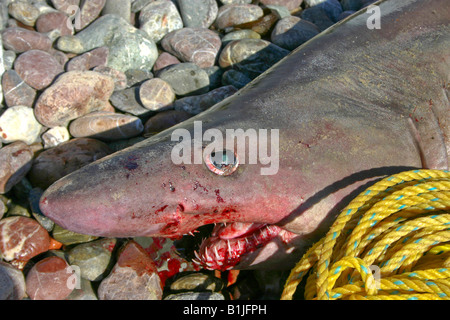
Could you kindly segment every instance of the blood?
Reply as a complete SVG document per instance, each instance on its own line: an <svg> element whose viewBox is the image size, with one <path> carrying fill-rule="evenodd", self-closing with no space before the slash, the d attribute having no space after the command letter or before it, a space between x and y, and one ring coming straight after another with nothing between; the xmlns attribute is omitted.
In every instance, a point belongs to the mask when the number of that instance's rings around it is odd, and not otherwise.
<svg viewBox="0 0 450 320"><path fill-rule="evenodd" d="M138 158L135 156L130 156L127 158L127 162L126 162L124 167L129 170L131 171L137 169L138 167L138 165L136 161Z"/></svg>
<svg viewBox="0 0 450 320"><path fill-rule="evenodd" d="M224 201L222 197L220 195L220 190L218 189L215 190L216 197L216 201L219 203L223 203Z"/></svg>
<svg viewBox="0 0 450 320"><path fill-rule="evenodd" d="M157 214L160 212L162 212L169 206L167 205L164 206L156 210L154 213Z"/></svg>

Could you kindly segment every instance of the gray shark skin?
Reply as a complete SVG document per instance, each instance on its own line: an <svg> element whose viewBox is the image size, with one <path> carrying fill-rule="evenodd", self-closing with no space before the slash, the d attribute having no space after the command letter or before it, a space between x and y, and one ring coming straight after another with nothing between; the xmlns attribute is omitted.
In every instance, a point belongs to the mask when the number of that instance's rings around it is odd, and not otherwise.
<svg viewBox="0 0 450 320"><path fill-rule="evenodd" d="M76 232L100 236L117 237L149 236L180 237L206 224L217 223L212 235L204 241L197 254L199 263L210 269L251 268L286 269L299 259L309 245L323 235L341 209L364 188L382 177L413 168L447 169L450 150L449 110L450 40L450 8L446 0L388 0L377 2L381 13L381 29L367 29L367 19L371 16L365 9L331 27L298 48L236 94L195 117L133 146L88 165L54 183L42 196L40 206L44 214L63 227ZM194 121L201 121L203 131L216 128L225 135L226 129L279 129L279 166L276 175L262 175L260 170L268 165L240 163L231 175L217 175L204 164L173 164L170 153L181 141L171 141L172 131L185 128L194 137ZM204 144L193 148L192 152L202 152Z"/></svg>

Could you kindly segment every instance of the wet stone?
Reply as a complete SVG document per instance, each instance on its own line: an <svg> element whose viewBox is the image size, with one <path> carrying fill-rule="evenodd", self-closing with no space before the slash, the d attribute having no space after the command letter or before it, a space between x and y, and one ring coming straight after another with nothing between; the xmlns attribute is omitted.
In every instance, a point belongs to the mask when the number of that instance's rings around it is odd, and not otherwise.
<svg viewBox="0 0 450 320"><path fill-rule="evenodd" d="M98 296L100 300L160 300L162 297L162 290L160 281L155 264L142 247L133 241L129 241L121 251L119 255L118 260L112 271L101 283L98 289Z"/></svg>
<svg viewBox="0 0 450 320"><path fill-rule="evenodd" d="M260 0L260 3L264 5L275 5L284 6L289 10L291 10L298 9L303 1L304 0Z"/></svg>
<svg viewBox="0 0 450 320"><path fill-rule="evenodd" d="M53 238L57 241L62 243L62 244L67 246L70 245L82 243L89 242L98 238L98 237L94 236L77 233L66 229L56 224L55 225L52 234Z"/></svg>
<svg viewBox="0 0 450 320"><path fill-rule="evenodd" d="M153 67L153 71L155 72L160 70L168 66L180 63L180 62L176 57L171 54L167 52L162 52L159 56L155 63Z"/></svg>
<svg viewBox="0 0 450 320"><path fill-rule="evenodd" d="M218 6L216 0L178 0L178 4L183 21L185 27L194 27L209 28L216 18L218 13Z"/></svg>
<svg viewBox="0 0 450 320"><path fill-rule="evenodd" d="M39 10L35 7L27 0L19 0L12 2L9 6L9 14L17 20L25 25L30 26L34 26L36 21L40 14Z"/></svg>
<svg viewBox="0 0 450 320"><path fill-rule="evenodd" d="M86 165L111 153L111 151L106 144L95 139L85 138L78 138L62 143L54 148L43 151L36 157L34 161L28 177L33 185L45 189L49 187L54 182L64 176Z"/></svg>
<svg viewBox="0 0 450 320"><path fill-rule="evenodd" d="M108 59L109 51L108 47L100 47L90 51L73 58L66 64L66 71L84 71L92 69L98 66L106 66Z"/></svg>
<svg viewBox="0 0 450 320"><path fill-rule="evenodd" d="M7 263L0 260L0 300L19 300L23 299L26 295L25 280L23 273L19 270Z"/></svg>
<svg viewBox="0 0 450 320"><path fill-rule="evenodd" d="M175 110L182 110L187 112L192 115L195 115L208 109L217 103L230 96L237 92L237 89L231 85L215 89L205 94L197 96L191 96L179 99L174 102L173 106Z"/></svg>
<svg viewBox="0 0 450 320"><path fill-rule="evenodd" d="M299 18L295 16L291 16L282 19L278 22L271 35L271 39L273 43L285 49L289 50L293 50L302 44L315 36L321 32L313 23Z"/></svg>
<svg viewBox="0 0 450 320"><path fill-rule="evenodd" d="M68 122L90 112L101 110L109 103L108 100L114 89L114 82L112 78L93 71L70 71L59 76L55 83L45 90L38 99L35 105L35 114L38 121L47 127L66 126Z"/></svg>
<svg viewBox="0 0 450 320"><path fill-rule="evenodd" d="M92 281L96 281L100 280L107 269L111 259L111 254L116 244L117 240L113 238L107 238L77 245L68 252L67 256L70 264L78 266L80 269L80 276L85 279Z"/></svg>
<svg viewBox="0 0 450 320"><path fill-rule="evenodd" d="M149 136L153 135L173 126L186 120L192 116L190 114L184 111L180 110L168 110L166 111L159 112L155 115L146 121L144 128L144 135Z"/></svg>
<svg viewBox="0 0 450 320"><path fill-rule="evenodd" d="M334 23L327 14L325 10L319 5L302 11L301 16L302 19L308 21L312 23L319 28L320 31L322 31L333 25Z"/></svg>
<svg viewBox="0 0 450 320"><path fill-rule="evenodd" d="M0 148L0 194L6 193L26 175L30 169L32 164L32 160L34 155L31 149L24 142L18 141Z"/></svg>
<svg viewBox="0 0 450 320"><path fill-rule="evenodd" d="M8 70L3 74L2 81L2 87L5 101L6 105L10 107L19 105L23 106L32 107L36 96L36 91L23 81L23 79L19 76L15 70Z"/></svg>
<svg viewBox="0 0 450 320"><path fill-rule="evenodd" d="M210 67L215 64L216 57L221 47L221 40L217 33L205 28L184 28L172 32L166 35L162 41L161 44L164 49L175 56L183 62L192 62L202 68Z"/></svg>
<svg viewBox="0 0 450 320"><path fill-rule="evenodd" d="M263 16L263 11L260 7L256 5L246 4L232 4L228 5L225 5L219 8L218 14L215 22L215 26L219 29L223 30L229 27L232 27L257 20Z"/></svg>
<svg viewBox="0 0 450 320"><path fill-rule="evenodd" d="M20 261L27 261L39 254L48 250L50 242L50 238L47 231L36 221L30 218L19 216L13 216L0 220L0 253L3 259L7 261L17 260Z"/></svg>
<svg viewBox="0 0 450 320"><path fill-rule="evenodd" d="M259 39L243 39L239 40L233 41L226 46L221 52L219 60L219 65L223 68L231 67L243 73L250 78L254 78L269 68L288 54L290 52L282 48L265 40Z"/></svg>
<svg viewBox="0 0 450 320"><path fill-rule="evenodd" d="M56 256L43 258L33 266L27 275L26 280L26 291L31 300L64 300L73 290L75 285L71 285L71 280L77 276L68 271L69 266L65 260Z"/></svg>
<svg viewBox="0 0 450 320"><path fill-rule="evenodd" d="M140 12L139 17L140 30L144 31L154 42L158 42L167 34L172 31L183 28L182 19L174 3L170 1L161 0L157 0L146 5Z"/></svg>
<svg viewBox="0 0 450 320"><path fill-rule="evenodd" d="M63 126L59 126L52 128L45 132L41 137L44 144L44 148L47 149L52 148L60 144L69 140L70 136L69 132L67 128Z"/></svg>
<svg viewBox="0 0 450 320"><path fill-rule="evenodd" d="M161 79L157 78L153 78L146 81L140 86L139 93L140 100L144 107L148 109L153 111L157 111L165 108L171 104L175 99L175 94L170 85L165 81Z"/></svg>
<svg viewBox="0 0 450 320"><path fill-rule="evenodd" d="M2 34L3 42L4 47L9 50L12 50L17 53L21 53L33 49L45 51L49 51L52 47L52 41L45 35L35 31L33 31L18 27L10 27L5 30Z"/></svg>
<svg viewBox="0 0 450 320"><path fill-rule="evenodd" d="M176 95L181 96L195 95L202 94L208 92L209 88L209 78L207 73L202 69L195 64L191 63L181 63L174 65L170 66L162 70L158 73L158 77L170 84Z"/></svg>
<svg viewBox="0 0 450 320"><path fill-rule="evenodd" d="M221 293L213 292L183 292L185 293L171 294L164 298L164 300L225 300L225 298Z"/></svg>
<svg viewBox="0 0 450 320"><path fill-rule="evenodd" d="M110 141L130 138L139 135L144 129L141 119L135 116L111 112L100 111L98 112L93 112L74 120L70 125L69 130L70 134L74 137L87 137Z"/></svg>
<svg viewBox="0 0 450 320"><path fill-rule="evenodd" d="M50 32L56 30L58 31L60 36L68 35L72 35L74 32L73 27L68 16L62 12L48 12L40 15L36 22L36 29L38 32L45 33Z"/></svg>
<svg viewBox="0 0 450 320"><path fill-rule="evenodd" d="M39 50L29 50L18 57L15 62L14 67L19 76L31 87L37 90L41 90L49 86L57 76L63 72L63 68L56 58L46 52Z"/></svg>
<svg viewBox="0 0 450 320"><path fill-rule="evenodd" d="M146 33L136 28L120 17L112 14L108 14L97 19L92 23L74 36L63 36L59 38L56 45L59 50L73 53L80 54L102 46L107 46L109 50L108 62L107 66L124 72L130 69L152 70L151 69L158 55L157 49L155 43L150 39Z"/></svg>
<svg viewBox="0 0 450 320"><path fill-rule="evenodd" d="M128 88L123 90L115 91L110 98L111 103L114 107L123 112L133 114L131 115L140 116L148 114L150 111L144 107L140 102L139 95L139 87Z"/></svg>
<svg viewBox="0 0 450 320"><path fill-rule="evenodd" d="M252 79L243 73L236 70L231 69L224 72L224 73L222 77L222 83L225 85L231 85L238 89L240 89L252 81Z"/></svg>

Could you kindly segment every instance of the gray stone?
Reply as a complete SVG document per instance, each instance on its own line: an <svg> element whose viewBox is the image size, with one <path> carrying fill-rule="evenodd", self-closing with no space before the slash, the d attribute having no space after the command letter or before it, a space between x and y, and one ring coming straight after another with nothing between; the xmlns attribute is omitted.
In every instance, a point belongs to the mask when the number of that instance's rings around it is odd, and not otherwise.
<svg viewBox="0 0 450 320"><path fill-rule="evenodd" d="M333 25L334 23L330 18L324 9L321 5L323 5L323 3L319 5L302 11L301 16L302 19L308 21L312 23L316 26L322 31Z"/></svg>
<svg viewBox="0 0 450 320"><path fill-rule="evenodd" d="M174 65L170 66L164 69L159 72L158 77L169 83L177 96L182 96L196 95L205 93L209 91L209 78L207 73L202 69L195 64L191 63L181 63Z"/></svg>
<svg viewBox="0 0 450 320"><path fill-rule="evenodd" d="M128 87L132 87L140 84L149 79L153 78L153 73L148 70L134 69L130 69L125 72L125 73L127 80L127 85Z"/></svg>
<svg viewBox="0 0 450 320"><path fill-rule="evenodd" d="M106 238L86 243L80 244L71 249L67 254L68 262L72 265L77 265L80 269L80 276L86 280L97 281L101 279L111 261L111 254L116 244L117 240L114 238Z"/></svg>
<svg viewBox="0 0 450 320"><path fill-rule="evenodd" d="M70 135L68 129L64 126L58 126L53 128L52 128L47 131L42 135L42 139L44 144L44 148L47 149L55 147L60 144L69 140L70 139Z"/></svg>
<svg viewBox="0 0 450 320"><path fill-rule="evenodd" d="M169 285L172 291L205 291L218 292L224 288L224 284L222 280L216 277L211 274L206 274L198 272L194 272L183 276L177 279Z"/></svg>
<svg viewBox="0 0 450 320"><path fill-rule="evenodd" d="M128 22L130 22L131 12L131 0L106 0L106 2L103 8L102 14L104 15L109 14L114 14L119 16L123 18Z"/></svg>
<svg viewBox="0 0 450 320"><path fill-rule="evenodd" d="M3 51L3 59L4 69L6 70L10 70L13 68L13 64L17 56L15 52L11 50L5 50L7 51ZM1 41L1 35L0 37L0 43ZM0 44L1 46L1 42Z"/></svg>
<svg viewBox="0 0 450 320"><path fill-rule="evenodd" d="M59 38L57 42L57 46L60 50L79 54L89 51L98 47L105 46L109 48L108 66L124 72L130 69L136 69L151 70L158 55L157 49L155 43L150 39L146 33L137 29L122 18L118 16L109 14L101 17L97 19L90 25L74 36L64 36Z"/></svg>
<svg viewBox="0 0 450 320"><path fill-rule="evenodd" d="M209 28L216 18L218 13L218 8L216 0L178 0L178 4L183 21L185 27L194 27Z"/></svg>
<svg viewBox="0 0 450 320"><path fill-rule="evenodd" d="M139 100L139 87L133 87L122 90L116 91L111 95L110 100L111 104L116 108L123 112L132 114L136 116L140 116L148 114L150 111L142 106Z"/></svg>
<svg viewBox="0 0 450 320"><path fill-rule="evenodd" d="M222 39L222 44L224 48L228 43L235 40L246 39L260 39L261 35L254 31L249 29L243 29L241 30L237 30L226 34Z"/></svg>
<svg viewBox="0 0 450 320"><path fill-rule="evenodd" d="M2 77L5 71L4 58L3 46L2 37L0 33L0 77ZM3 90L1 82L0 84L0 104L2 103L3 99Z"/></svg>
<svg viewBox="0 0 450 320"><path fill-rule="evenodd" d="M142 9L139 15L140 30L141 30L147 33L150 39L157 43L168 33L174 30L181 29L183 25L182 19L175 5L171 1L161 0L157 0L150 3Z"/></svg>
<svg viewBox="0 0 450 320"><path fill-rule="evenodd" d="M60 226L56 224L55 225L52 234L53 238L57 241L58 241L67 246L68 245L77 244L82 243L89 242L98 238L99 237L76 233L69 230L65 229Z"/></svg>
<svg viewBox="0 0 450 320"><path fill-rule="evenodd" d="M19 300L23 299L26 295L25 280L23 273L19 270L7 263L0 260L0 300Z"/></svg>
<svg viewBox="0 0 450 320"><path fill-rule="evenodd" d="M34 26L36 21L40 14L40 11L35 7L27 0L16 0L9 5L9 14L17 20L28 26Z"/></svg>

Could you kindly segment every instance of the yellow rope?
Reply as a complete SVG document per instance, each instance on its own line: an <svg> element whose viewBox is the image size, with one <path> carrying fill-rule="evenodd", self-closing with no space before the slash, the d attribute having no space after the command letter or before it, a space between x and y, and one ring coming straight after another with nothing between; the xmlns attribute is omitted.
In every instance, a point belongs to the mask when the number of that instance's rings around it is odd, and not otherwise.
<svg viewBox="0 0 450 320"><path fill-rule="evenodd" d="M281 299L290 301L303 278L307 275L304 299L347 299L351 300L360 299L378 300L383 299L395 300L406 299L450 299L450 172L443 170L416 170L399 173L379 181L355 198L340 214L325 237L311 247L293 269L287 279Z"/></svg>

